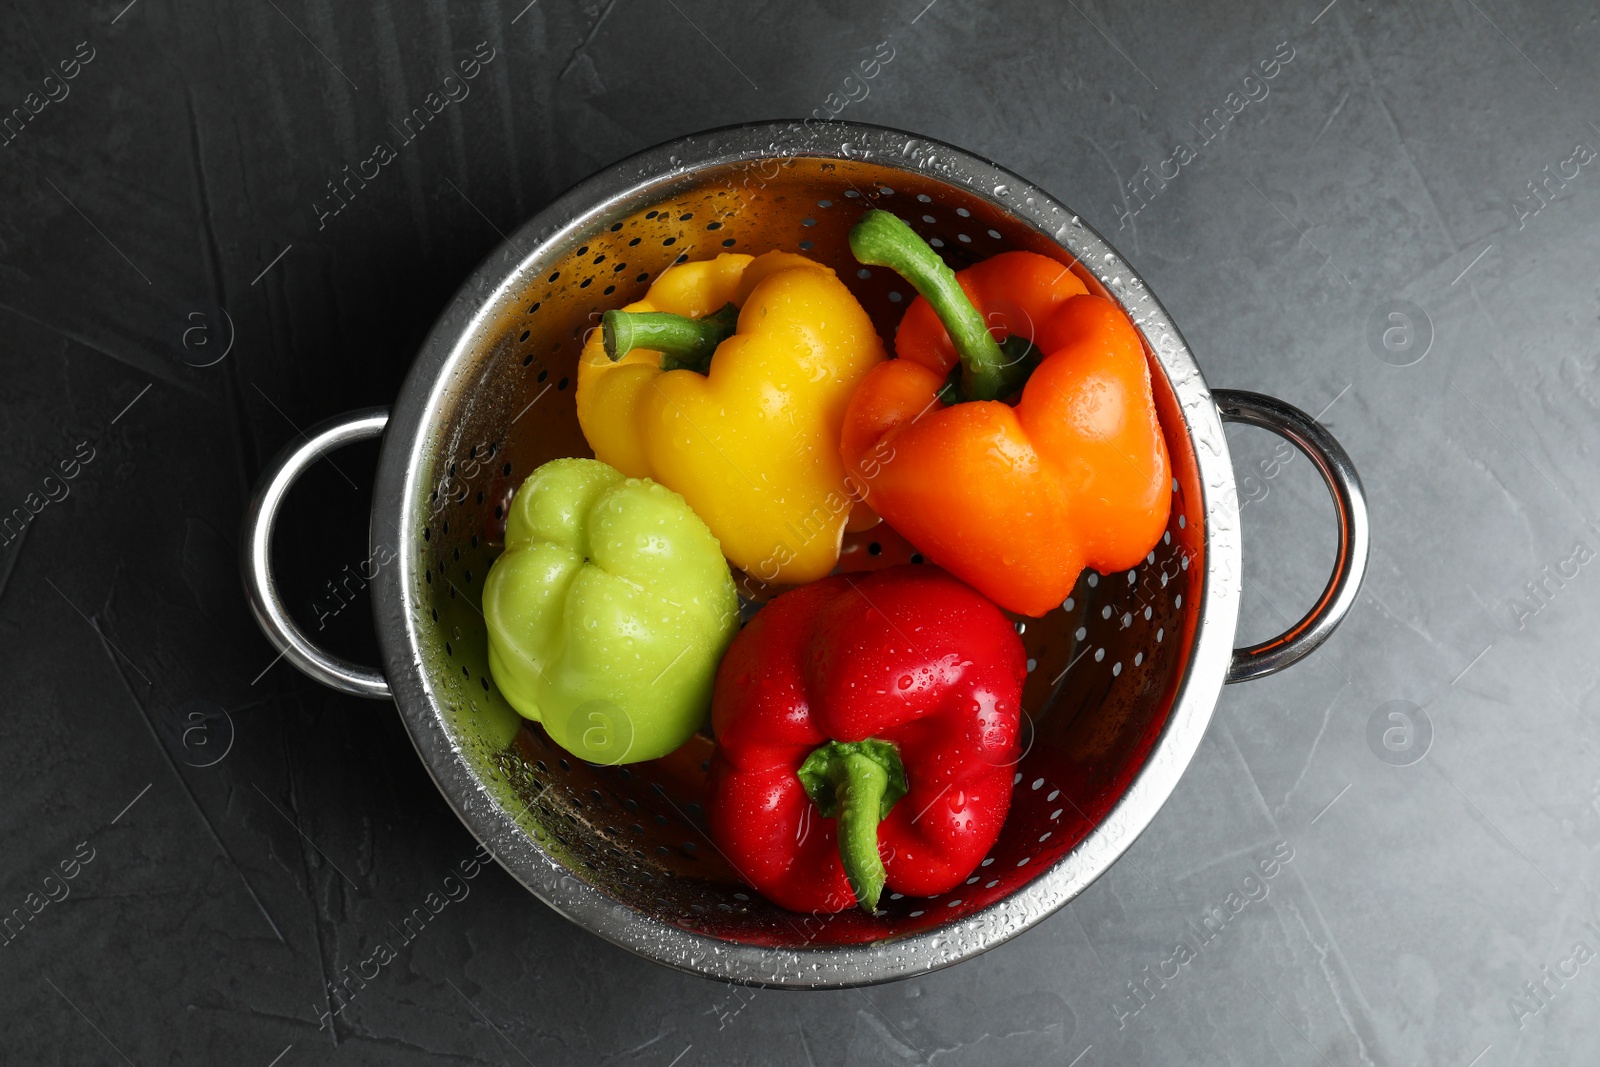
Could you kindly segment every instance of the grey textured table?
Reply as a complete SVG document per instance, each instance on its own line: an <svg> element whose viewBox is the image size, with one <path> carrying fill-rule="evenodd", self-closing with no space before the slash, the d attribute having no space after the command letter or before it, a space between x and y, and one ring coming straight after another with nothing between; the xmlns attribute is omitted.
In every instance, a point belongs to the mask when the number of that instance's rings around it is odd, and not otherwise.
<svg viewBox="0 0 1600 1067"><path fill-rule="evenodd" d="M1591 4L1516 2L1222 4L718 3L708 0L383 4L77 0L7 10L0 65L0 322L5 330L0 515L24 512L0 533L4 914L19 908L0 949L0 1040L11 1063L370 1064L1434 1064L1458 1067L1593 1062L1600 1047L1600 768L1595 759L1598 483L1596 55L1600 26ZM419 903L475 845L431 786L390 706L331 695L278 662L247 614L235 566L240 513L263 460L325 415L391 400L421 336L456 284L512 226L591 170L658 141L705 127L816 110L922 132L986 154L1053 191L1114 240L1173 312L1214 385L1261 389L1323 414L1365 475L1375 532L1367 589L1325 650L1283 675L1230 689L1179 791L1125 860L1068 907L1026 935L955 969L874 989L806 994L736 990L646 964L567 923L489 866L327 1026L323 982L386 937L387 917ZM1231 434L1245 486L1245 641L1268 635L1311 603L1332 559L1331 506L1310 465L1258 430ZM298 491L282 540L293 600L348 656L376 660L365 599L331 603L324 586L365 558L363 512L374 452L351 450ZM473 52L490 57L463 96L337 212L328 186ZM845 79L873 54L891 54L867 81Z"/></svg>

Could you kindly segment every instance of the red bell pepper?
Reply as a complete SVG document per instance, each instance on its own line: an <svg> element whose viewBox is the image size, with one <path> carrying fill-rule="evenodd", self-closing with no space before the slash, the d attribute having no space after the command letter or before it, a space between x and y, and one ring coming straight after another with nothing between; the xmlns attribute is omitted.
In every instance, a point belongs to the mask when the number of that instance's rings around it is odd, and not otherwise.
<svg viewBox="0 0 1600 1067"><path fill-rule="evenodd" d="M708 814L712 836L730 863L750 885L783 908L829 914L857 904L873 913L885 886L909 896L932 896L953 888L970 874L998 838L1010 802L1027 657L1013 625L991 601L935 566L905 565L863 575L837 575L786 593L766 605L734 640L719 668L713 699L713 726L717 744L710 777Z"/></svg>

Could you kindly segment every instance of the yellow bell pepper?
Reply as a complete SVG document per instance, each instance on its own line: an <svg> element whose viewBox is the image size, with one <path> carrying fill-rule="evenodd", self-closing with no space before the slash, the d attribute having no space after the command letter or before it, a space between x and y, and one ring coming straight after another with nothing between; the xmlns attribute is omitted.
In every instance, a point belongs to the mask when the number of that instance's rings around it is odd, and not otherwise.
<svg viewBox="0 0 1600 1067"><path fill-rule="evenodd" d="M576 401L580 425L596 457L632 477L649 478L681 494L714 533L731 563L765 583L798 584L821 578L834 568L854 504L838 449L848 399L863 376L887 356L866 312L832 270L796 253L770 252L758 257L731 253L665 270L641 300L607 314L584 348L579 368ZM852 528L877 521L870 512L860 511Z"/></svg>

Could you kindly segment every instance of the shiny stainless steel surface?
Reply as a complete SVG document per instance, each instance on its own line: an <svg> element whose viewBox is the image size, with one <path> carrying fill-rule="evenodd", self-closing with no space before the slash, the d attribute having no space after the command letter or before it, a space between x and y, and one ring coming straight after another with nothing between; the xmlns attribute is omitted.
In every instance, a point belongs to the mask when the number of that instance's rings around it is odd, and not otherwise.
<svg viewBox="0 0 1600 1067"><path fill-rule="evenodd" d="M271 543L280 510L291 487L304 471L323 456L347 444L382 435L388 420L388 409L374 408L335 417L309 430L298 443L289 445L265 470L246 513L241 564L248 601L258 624L284 657L306 675L341 692L376 699L388 698L391 694L382 672L344 659L322 649L291 616L281 596L271 566Z"/></svg>
<svg viewBox="0 0 1600 1067"><path fill-rule="evenodd" d="M1279 399L1257 393L1234 390L1216 390L1213 395L1225 422L1238 422L1270 430L1294 444L1312 462L1327 485L1334 504L1338 538L1334 570L1321 596L1304 617L1279 636L1236 650L1226 680L1229 684L1271 675L1310 654L1330 636L1355 603L1366 568L1370 542L1369 520L1364 491L1358 473L1345 450L1326 428L1305 413Z"/></svg>
<svg viewBox="0 0 1600 1067"><path fill-rule="evenodd" d="M463 286L419 353L385 431L370 541L401 546L398 562L374 578L374 608L388 683L422 760L460 818L528 889L577 923L652 960L716 978L775 986L820 987L874 983L952 964L1002 942L1049 915L1104 872L1152 820L1195 753L1229 669L1240 591L1240 546L1234 479L1218 409L1184 341L1152 294L1103 239L1056 200L1004 169L952 147L892 130L847 124L768 124L725 129L672 142L619 163L574 188L508 238ZM475 595L496 552L497 522L514 486L543 459L585 451L568 398L580 341L601 310L631 299L676 258L775 247L804 251L855 274L842 235L868 202L899 211L959 264L1011 247L1051 254L1126 307L1148 342L1157 401L1174 462L1174 510L1167 534L1143 566L1121 575L1085 575L1063 608L1040 620L1018 620L1034 667L1025 696L1030 745L1018 765L1016 799L1002 839L967 887L932 901L889 900L881 918L792 916L747 893L703 833L696 789L709 742L656 764L600 769L569 760L506 706L489 680ZM1281 644L1271 670L1310 650L1348 609L1365 555L1364 518L1341 531L1350 550L1313 625ZM895 278L859 271L857 287L886 337L907 294ZM1301 421L1275 421L1327 471L1345 471L1349 461ZM281 649L295 633L267 615L262 621ZM294 662L349 680L300 648ZM1350 475L1341 485L1355 515L1360 483ZM867 546L871 533L847 543L846 566ZM910 548L885 544L874 557L889 563ZM271 590L263 562L254 581Z"/></svg>

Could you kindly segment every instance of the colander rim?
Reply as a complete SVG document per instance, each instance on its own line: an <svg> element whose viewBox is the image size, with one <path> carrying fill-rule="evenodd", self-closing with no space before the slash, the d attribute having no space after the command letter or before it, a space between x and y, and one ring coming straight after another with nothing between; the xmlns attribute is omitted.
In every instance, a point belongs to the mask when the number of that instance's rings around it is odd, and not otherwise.
<svg viewBox="0 0 1600 1067"><path fill-rule="evenodd" d="M932 138L874 124L791 120L743 123L672 139L613 163L567 190L503 240L458 288L416 355L390 416L380 453L370 532L371 544L405 545L394 566L382 568L371 584L374 619L392 695L419 756L455 814L508 872L545 904L595 934L655 962L719 981L783 988L842 988L892 981L953 965L1005 942L1066 905L1111 866L1153 820L1191 760L1213 712L1229 663L1238 615L1240 544L1233 471L1219 411L1186 342L1147 286L1109 242L1048 193L991 160ZM480 347L504 302L515 298L574 233L585 232L601 214L666 194L703 170L791 156L862 160L928 177L936 160L940 179L983 198L1089 263L1109 252L1143 295L1137 317L1178 402L1197 466L1204 514L1204 564L1193 640L1166 724L1126 791L1085 839L1043 873L993 905L949 924L876 944L793 949L734 942L698 934L641 914L577 877L545 852L483 784L451 737L445 714L425 675L414 595L422 563L416 531L427 490L424 449L456 369Z"/></svg>

